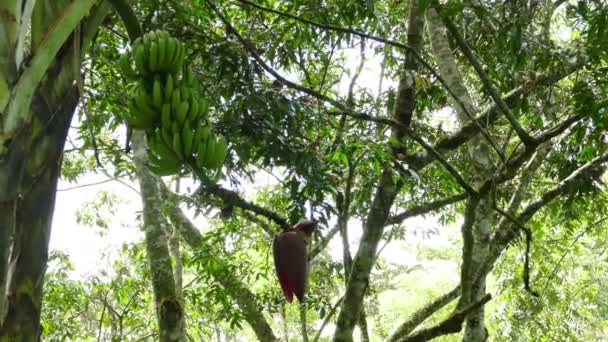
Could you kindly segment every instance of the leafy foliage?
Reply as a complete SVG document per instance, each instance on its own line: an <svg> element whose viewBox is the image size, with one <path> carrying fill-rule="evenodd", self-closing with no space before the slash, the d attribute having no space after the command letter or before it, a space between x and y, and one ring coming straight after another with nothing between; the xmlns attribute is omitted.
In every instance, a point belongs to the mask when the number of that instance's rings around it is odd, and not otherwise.
<svg viewBox="0 0 608 342"><path fill-rule="evenodd" d="M183 299L187 314L187 333L194 339L253 337L239 299L240 293L218 281L217 274L236 275L242 285L253 293L254 304L276 335L300 335L299 309L283 304L271 261L272 235L279 231L272 218L251 210L252 205L262 207L291 223L305 216L319 220L321 228L314 236L312 248L331 242L313 258L305 314L311 336L327 318L332 324L350 274L344 274L349 258L342 253L347 246L353 259L361 242L358 227L369 218L384 170L402 186L393 204L383 209L393 216L466 191L441 162L424 163L430 152L411 139L397 142L390 132L398 125L388 119L396 109L399 92L396 82L405 79L402 62L408 51L398 44L407 41L406 19L411 9L408 1L330 1L270 0L253 3L237 0L210 6L208 1L136 1L134 9L146 30L163 29L178 37L188 49L188 60L201 91L210 102L209 120L231 143L231 153L222 170L222 187L231 188L251 206L247 208L228 202L203 184L198 194L182 191L176 201L204 214L207 228L202 231L203 250L181 249L184 276ZM561 3L549 11L544 2L488 1L475 5L461 1L448 1L440 12L456 25L500 95L522 87L527 92L506 99L512 115L531 136L549 132L571 117L577 119L547 144L550 151L528 183L514 216L586 164L607 154L608 83L606 79L608 7L601 2ZM486 310L486 323L493 340L601 340L606 338L605 281L608 271L605 261L605 167L598 165L560 190L559 196L547 203L525 225L533 232L531 286L541 294L537 299L523 289L523 242L513 241L495 265L488 281L488 291L497 294ZM399 323L457 283L463 243L456 228L462 221L466 205L458 203L421 212L428 216L407 220L385 229L376 260L363 302L371 340L387 340ZM67 256L56 255L57 267L48 274L44 309L45 335L50 339L86 339L101 335L119 338L155 334L147 273L141 245L128 246L106 275L84 281L69 280L70 265ZM90 126L102 161L113 168L113 176L134 176L130 155L124 152L124 129L116 116L125 108L129 85L118 74L118 56L128 43L121 25L111 17L98 35L94 49L87 57L84 103L92 116L81 115L72 133L78 153L67 152L62 175L71 182L94 167ZM410 130L436 147L444 159L470 184L478 181L469 148L482 149L498 175L506 170L525 149L505 114L492 111L479 126L511 162L505 164L497 152L488 146L468 146L448 100L450 95L434 73L421 65L413 81L416 85L414 117ZM478 74L451 36L455 58L477 113L495 104ZM526 159L503 179L492 183L493 201L506 209L523 180ZM432 67L439 62L424 33L419 56ZM345 244L330 235L339 220L347 221L350 240ZM546 85L533 85L545 75L555 75L575 66L574 72ZM423 325L430 326L449 316L455 305L443 307ZM80 221L104 226L95 213L84 211ZM66 301L75 303L85 314L60 306ZM258 184L262 173L273 181ZM418 1L419 5L427 9L433 1ZM455 341L454 334L437 340ZM492 212L496 223L505 217ZM402 147L402 155L390 146Z"/></svg>

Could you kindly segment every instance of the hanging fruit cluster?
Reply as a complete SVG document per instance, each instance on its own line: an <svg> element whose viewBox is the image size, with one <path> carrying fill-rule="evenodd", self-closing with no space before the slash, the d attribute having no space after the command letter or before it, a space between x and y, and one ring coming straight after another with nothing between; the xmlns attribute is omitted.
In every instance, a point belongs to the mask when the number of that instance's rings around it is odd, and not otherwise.
<svg viewBox="0 0 608 342"><path fill-rule="evenodd" d="M123 115L127 123L135 129L145 130L148 144L149 168L158 175L170 175L179 173L185 165L198 169L216 170L222 165L227 153L227 142L223 136L214 134L208 119L208 103L206 98L198 93L198 89L190 68L184 65L185 49L183 45L165 31L156 30L147 33L133 43L131 51L120 56L119 64L125 77L138 81L135 93Z"/></svg>

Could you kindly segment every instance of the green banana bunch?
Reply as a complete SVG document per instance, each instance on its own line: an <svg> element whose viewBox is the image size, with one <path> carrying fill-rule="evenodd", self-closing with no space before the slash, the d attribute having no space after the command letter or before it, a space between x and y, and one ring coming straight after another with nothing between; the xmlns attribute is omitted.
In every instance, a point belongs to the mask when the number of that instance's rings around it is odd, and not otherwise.
<svg viewBox="0 0 608 342"><path fill-rule="evenodd" d="M174 88L170 96L163 98L163 104L169 104L171 114L172 114L170 119L177 121L182 126L189 120L191 127L197 127L200 122L205 122L208 115L208 103L206 98L197 95L193 90L193 89L186 86L180 85L180 87ZM169 90L174 86L169 84L167 80L167 87L165 87L165 95L167 95Z"/></svg>
<svg viewBox="0 0 608 342"><path fill-rule="evenodd" d="M135 40L133 44L132 54L137 72L145 78L152 74L161 73L166 73L177 74L182 68L183 62L185 55L185 48L181 42L171 36L168 32L160 30L154 30L148 32L141 37Z"/></svg>
<svg viewBox="0 0 608 342"><path fill-rule="evenodd" d="M127 122L128 124L137 129L151 129L158 125L160 117L160 111L154 108L152 97L147 92L144 87L140 85L137 89L133 98L128 102L128 112L123 113L123 117Z"/></svg>
<svg viewBox="0 0 608 342"><path fill-rule="evenodd" d="M212 170L218 169L223 163L227 155L227 141L222 135L216 136L209 131L200 134L206 136L206 138L199 141L198 145L196 162L198 167L206 168ZM206 126L202 129L208 129Z"/></svg>
<svg viewBox="0 0 608 342"><path fill-rule="evenodd" d="M196 168L205 168L209 170L218 170L227 156L227 143L225 137L213 134L208 118L209 105L207 98L199 95L197 82L189 65L184 65L185 47L176 39L172 37L165 31L156 30L148 32L134 42L131 51L120 56L119 66L126 79L137 80L139 84L128 106L128 111L121 116L134 128L145 130L148 144L149 169L160 176L178 174L186 164Z"/></svg>
<svg viewBox="0 0 608 342"><path fill-rule="evenodd" d="M158 175L163 176L179 173L183 166L183 162L175 152L170 144L168 144L161 128L156 128L155 130L147 135L148 145L149 150L148 157L149 161L148 168Z"/></svg>

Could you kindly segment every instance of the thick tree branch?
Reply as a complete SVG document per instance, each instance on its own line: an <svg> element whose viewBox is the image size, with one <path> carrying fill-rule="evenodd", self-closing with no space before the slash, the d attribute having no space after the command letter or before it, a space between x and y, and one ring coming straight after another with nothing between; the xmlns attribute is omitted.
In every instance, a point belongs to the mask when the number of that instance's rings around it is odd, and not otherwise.
<svg viewBox="0 0 608 342"><path fill-rule="evenodd" d="M506 225L495 233L491 241L491 249L492 253L480 268L479 272L475 278L485 277L492 267L497 258L502 252L517 235L519 231L519 225L524 224L531 219L533 215L545 205L562 193L566 191L568 185L577 180L582 178L595 167L608 161L608 154L596 158L575 171L553 188L544 194L536 201L528 205L519 216L511 218L520 223L517 227ZM451 300L457 297L460 292L460 285L439 298L434 302L440 302L442 298L450 298L454 296ZM434 311L417 323L419 324L431 315ZM422 314L417 312L414 316ZM402 326L407 325L407 322L402 324Z"/></svg>
<svg viewBox="0 0 608 342"><path fill-rule="evenodd" d="M387 164L382 173L371 206L365 221L363 234L357 251L353 259L352 269L338 318L333 339L334 342L351 341L354 327L360 316L364 295L368 285L370 273L375 262L376 251L384 229L390 208L402 186L402 182L393 180L392 170ZM407 126L411 120L416 102L416 88L412 78L417 74L418 66L413 53L408 53L406 57L398 88L396 104L393 116L396 120ZM421 33L424 22L421 8L418 7L417 0L412 0L410 3L408 23L408 44L417 50L421 41ZM405 130L397 128L391 131L392 138L399 142L403 141ZM390 146L393 152L402 148L399 146Z"/></svg>
<svg viewBox="0 0 608 342"><path fill-rule="evenodd" d="M525 225L537 212L560 195L565 193L571 189L572 184L596 172L596 169L608 161L608 153L595 158L582 166L573 172L550 190L544 193L535 201L526 206L522 212L517 217L517 221ZM521 230L517 225L510 224L500 227L494 234L491 239L490 255L481 267L477 277L485 277L491 270L495 262L507 246L517 237Z"/></svg>
<svg viewBox="0 0 608 342"><path fill-rule="evenodd" d="M129 4L126 0L108 0L112 5L121 18L129 36L131 43L143 34L140 24L134 12Z"/></svg>
<svg viewBox="0 0 608 342"><path fill-rule="evenodd" d="M437 337L450 334L457 333L462 329L462 324L468 314L483 306L492 298L490 294L487 294L478 301L455 313L440 323L432 327L421 330L405 338L398 340L400 342L425 342Z"/></svg>
<svg viewBox="0 0 608 342"><path fill-rule="evenodd" d="M268 236L272 238L276 235L276 231L265 221L256 215L249 211L243 210L239 214L247 220L260 226Z"/></svg>
<svg viewBox="0 0 608 342"><path fill-rule="evenodd" d="M455 288L434 300L414 313L409 319L401 324L391 335L387 341L393 342L397 341L407 336L417 327L423 322L435 313L450 303L460 295L460 286L456 286Z"/></svg>
<svg viewBox="0 0 608 342"><path fill-rule="evenodd" d="M484 70L480 62L461 35L456 26L449 18L441 14L441 6L439 6L438 1L435 0L434 3L446 27L467 59L471 64L477 73L483 85L496 104L498 108L506 117L517 134L524 144L528 146L534 143L533 138L525 131L521 125L513 115L507 104L503 100L487 74Z"/></svg>
<svg viewBox="0 0 608 342"><path fill-rule="evenodd" d="M529 204L522 212L519 216L519 222L526 222L531 219L533 215L545 205L570 189L570 185L595 172L596 168L608 161L608 153L603 155L599 156L588 162L576 170L550 190L546 192L536 201Z"/></svg>
<svg viewBox="0 0 608 342"><path fill-rule="evenodd" d="M286 219L273 211L255 204L247 201L241 197L235 192L214 184L215 185L201 186L195 193L195 195L210 194L219 197L224 203L224 205L237 207L254 213L257 215L263 216L274 222L283 230L287 230L291 228Z"/></svg>
<svg viewBox="0 0 608 342"><path fill-rule="evenodd" d="M408 129L408 135L415 141L424 148L427 152L435 157L435 158L448 172L467 193L472 196L477 196L478 194L476 190L464 180L464 179L454 167L442 157L441 153L439 153L436 149L421 138L416 135L412 130Z"/></svg>

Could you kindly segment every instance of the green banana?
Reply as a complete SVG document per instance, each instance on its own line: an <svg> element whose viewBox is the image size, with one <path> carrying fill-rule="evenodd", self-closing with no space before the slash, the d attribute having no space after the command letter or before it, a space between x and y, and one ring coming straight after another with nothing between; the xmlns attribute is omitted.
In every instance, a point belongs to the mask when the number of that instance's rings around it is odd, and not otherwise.
<svg viewBox="0 0 608 342"><path fill-rule="evenodd" d="M148 153L148 157L149 161L147 167L154 173L160 176L167 176L177 174L181 170L182 164L181 162L174 163L170 161L163 159L153 153Z"/></svg>
<svg viewBox="0 0 608 342"><path fill-rule="evenodd" d="M178 132L173 134L172 139L172 147L174 152L179 156L180 160L184 160L183 148L182 145L180 137L181 136L180 132Z"/></svg>
<svg viewBox="0 0 608 342"><path fill-rule="evenodd" d="M215 137L210 131L207 139L204 144L199 145L197 162L200 162L200 166L211 169L212 161L212 155L214 151L215 147Z"/></svg>
<svg viewBox="0 0 608 342"><path fill-rule="evenodd" d="M164 127L171 127L171 108L170 104L166 103L162 105L161 116L161 125Z"/></svg>
<svg viewBox="0 0 608 342"><path fill-rule="evenodd" d="M177 115L177 119L180 125L183 125L187 118L187 114L189 107L189 105L187 101L182 101L178 108Z"/></svg>
<svg viewBox="0 0 608 342"><path fill-rule="evenodd" d="M161 127L161 133L162 141L168 146L172 146L172 137L171 126L164 126L166 127Z"/></svg>
<svg viewBox="0 0 608 342"><path fill-rule="evenodd" d="M120 68L123 75L124 76L128 79L132 79L136 78L136 74L131 65L130 58L128 53L124 53L120 55L119 62L119 68Z"/></svg>
<svg viewBox="0 0 608 342"><path fill-rule="evenodd" d="M200 113L205 119L208 117L209 111L209 105L208 100L205 96L199 98L200 105L199 103L200 110L199 108Z"/></svg>
<svg viewBox="0 0 608 342"><path fill-rule="evenodd" d="M152 101L156 109L162 109L163 103L163 97L161 87L161 83L160 76L156 75L154 79L152 91Z"/></svg>
<svg viewBox="0 0 608 342"><path fill-rule="evenodd" d="M205 167L206 162L205 161L205 156L207 141L205 140L199 140L201 141L197 141L198 145L197 150L196 165L201 168Z"/></svg>
<svg viewBox="0 0 608 342"><path fill-rule="evenodd" d="M171 72L173 70L174 62L177 51L177 40L171 37L167 39L166 50L167 48L166 57L166 70L167 72Z"/></svg>
<svg viewBox="0 0 608 342"><path fill-rule="evenodd" d="M184 76L183 78L187 86L193 86L194 83L193 74L191 67L189 65L185 65L184 68L183 74Z"/></svg>
<svg viewBox="0 0 608 342"><path fill-rule="evenodd" d="M144 86L140 86L137 91L137 96L135 96L135 100L138 108L142 110L142 114L148 115L154 117L155 119L158 118L158 112L153 109L153 105L152 100L146 90Z"/></svg>
<svg viewBox="0 0 608 342"><path fill-rule="evenodd" d="M190 109L188 113L188 121L195 123L198 117L200 108L199 105L199 101L194 97L192 97L190 103Z"/></svg>
<svg viewBox="0 0 608 342"><path fill-rule="evenodd" d="M187 120L184 124L182 131L182 136L183 150L185 158L189 160L192 155L192 149L193 145L194 133L188 121Z"/></svg>
<svg viewBox="0 0 608 342"><path fill-rule="evenodd" d="M144 34L142 40L143 45L147 47L149 47L151 42L150 38L151 38L149 31L148 33Z"/></svg>
<svg viewBox="0 0 608 342"><path fill-rule="evenodd" d="M145 53L145 49L143 45L141 44L139 44L135 45L133 52L134 50L135 63L137 71L143 76L147 75L147 70L146 70L144 57Z"/></svg>
<svg viewBox="0 0 608 342"><path fill-rule="evenodd" d="M183 64L183 60L185 52L185 48L181 42L177 41L176 48L176 52L173 63L172 64L172 71L174 74L178 74L181 70Z"/></svg>
<svg viewBox="0 0 608 342"><path fill-rule="evenodd" d="M200 123L197 123L198 128L196 130L194 138L193 148L193 152L198 152L199 150L199 146L203 145L203 147L206 143L207 138L208 139L210 132L209 128L206 126L200 125Z"/></svg>
<svg viewBox="0 0 608 342"><path fill-rule="evenodd" d="M169 102L171 99L174 88L174 80L172 75L168 74L165 82L164 91L164 98L165 102Z"/></svg>
<svg viewBox="0 0 608 342"><path fill-rule="evenodd" d="M156 43L157 42L151 42L149 46L149 56L148 54L149 70L154 73L158 71L158 47Z"/></svg>
<svg viewBox="0 0 608 342"><path fill-rule="evenodd" d="M181 103L181 96L180 91L179 89L175 89L173 92L171 100L171 105L174 115L176 115L179 109L179 107ZM174 118L177 119L177 117Z"/></svg>
<svg viewBox="0 0 608 342"><path fill-rule="evenodd" d="M222 166L227 154L227 142L225 138L220 134L214 144L214 150L212 155L211 166L212 169L216 169Z"/></svg>
<svg viewBox="0 0 608 342"><path fill-rule="evenodd" d="M177 154L164 142L161 131L157 128L152 135L148 141L148 144L151 150L162 159L169 161L175 164L179 164L179 158Z"/></svg>
<svg viewBox="0 0 608 342"><path fill-rule="evenodd" d="M158 70L162 72L166 72L166 46L167 40L161 35L159 30L159 33L157 34L158 38Z"/></svg>
<svg viewBox="0 0 608 342"><path fill-rule="evenodd" d="M182 85L180 88L181 93L181 97L182 101L189 101L191 97L192 93L192 89L189 87Z"/></svg>
<svg viewBox="0 0 608 342"><path fill-rule="evenodd" d="M155 122L153 116L143 114L141 109L138 108L135 102L135 98L130 100L128 106L128 112L123 113L124 118L131 127L138 129L149 129L155 126Z"/></svg>

